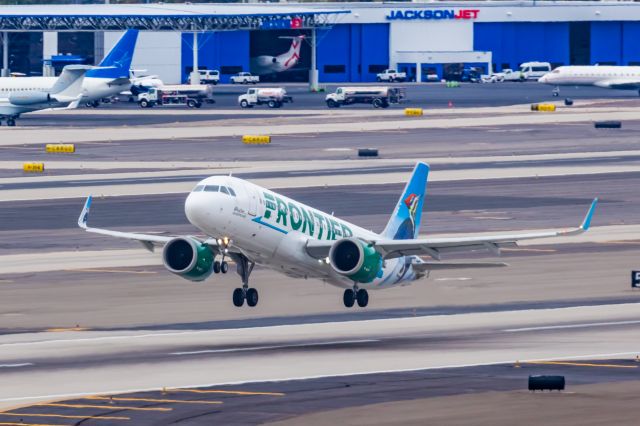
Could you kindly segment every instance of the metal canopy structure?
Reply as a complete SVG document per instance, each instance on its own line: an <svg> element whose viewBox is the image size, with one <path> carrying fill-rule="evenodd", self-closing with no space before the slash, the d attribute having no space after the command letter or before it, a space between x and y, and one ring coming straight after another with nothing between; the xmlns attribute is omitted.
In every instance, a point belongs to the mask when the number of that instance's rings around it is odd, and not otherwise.
<svg viewBox="0 0 640 426"><path fill-rule="evenodd" d="M292 28L297 29L310 29L329 26L335 23L340 15L350 13L346 10L323 10L301 6L296 7L273 4L218 4L200 5L178 4L158 5L83 5L19 6L0 6L0 31L116 31L130 29L157 31L220 31L274 29ZM288 25L294 20L295 26Z"/></svg>

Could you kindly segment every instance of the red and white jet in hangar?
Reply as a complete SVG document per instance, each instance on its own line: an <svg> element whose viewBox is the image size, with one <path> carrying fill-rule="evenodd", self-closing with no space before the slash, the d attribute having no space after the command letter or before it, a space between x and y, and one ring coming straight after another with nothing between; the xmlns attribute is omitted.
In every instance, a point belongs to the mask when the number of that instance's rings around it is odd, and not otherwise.
<svg viewBox="0 0 640 426"><path fill-rule="evenodd" d="M199 182L185 200L185 210L188 220L208 237L201 239L191 236L163 236L123 232L89 227L87 221L92 199L88 198L78 221L79 226L89 232L138 241L150 250L163 245L163 265L172 273L192 281L203 281L214 273L228 272L227 258L235 261L243 286L233 291L233 304L239 307L246 301L248 306L257 306L258 290L249 286L249 279L256 263L295 278L315 278L344 289L343 301L347 308L357 303L361 308L368 305L368 290L378 290L406 284L424 277L432 270L507 266L503 263L443 262L440 256L455 252L486 250L498 255L501 247L512 247L520 240L576 235L588 230L597 202L595 198L581 225L576 228L551 231L440 238L418 238L429 167L426 163L417 163L383 233L378 234L355 225L239 178L228 176L213 176ZM421 255L427 255L432 259L424 260Z"/></svg>
<svg viewBox="0 0 640 426"><path fill-rule="evenodd" d="M305 37L303 34L299 36L291 37L279 37L282 38L288 38L292 39L291 46L287 52L277 56L261 55L256 57L250 58L250 69L253 74L260 75L272 74L286 71L294 67L299 62L301 46Z"/></svg>

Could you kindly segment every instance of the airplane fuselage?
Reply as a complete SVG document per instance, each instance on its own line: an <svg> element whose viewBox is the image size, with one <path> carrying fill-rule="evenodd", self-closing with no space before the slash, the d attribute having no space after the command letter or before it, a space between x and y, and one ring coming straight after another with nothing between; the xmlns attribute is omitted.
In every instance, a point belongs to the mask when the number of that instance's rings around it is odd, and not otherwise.
<svg viewBox="0 0 640 426"><path fill-rule="evenodd" d="M546 74L538 80L541 83L558 86L594 86L608 88L625 89L634 90L640 88L640 66L563 66L557 68L551 72Z"/></svg>
<svg viewBox="0 0 640 426"><path fill-rule="evenodd" d="M0 98L6 98L12 93L17 93L25 91L39 91L46 92L50 91L57 80L57 77L0 77ZM81 102L91 102L116 95L130 88L130 83L118 84L114 85L110 83L114 78L85 77L82 86L82 98Z"/></svg>
<svg viewBox="0 0 640 426"><path fill-rule="evenodd" d="M379 238L377 234L259 186L238 178L222 176L214 176L201 181L190 194L185 203L185 212L189 221L207 235L216 238L232 236L232 246L256 263L293 277L316 278L342 288L351 288L355 284L350 279L338 273L324 260L318 260L306 254L305 247L309 239L332 241L351 236L367 241ZM381 289L409 282L421 277L412 270L411 262L421 262L418 257L407 256L384 260L381 274L371 282L358 284L360 288Z"/></svg>

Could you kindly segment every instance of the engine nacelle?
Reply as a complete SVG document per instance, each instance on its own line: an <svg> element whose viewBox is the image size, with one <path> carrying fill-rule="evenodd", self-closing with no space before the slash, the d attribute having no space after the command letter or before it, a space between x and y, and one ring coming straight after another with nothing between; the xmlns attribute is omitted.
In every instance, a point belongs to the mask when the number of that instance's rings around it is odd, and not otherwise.
<svg viewBox="0 0 640 426"><path fill-rule="evenodd" d="M31 91L33 92L15 93L11 93L9 96L9 100L11 104L16 105L31 105L38 104L47 103L51 102L51 97L49 93L43 92Z"/></svg>
<svg viewBox="0 0 640 426"><path fill-rule="evenodd" d="M213 271L214 254L209 247L194 239L189 237L177 237L167 243L163 250L163 261L166 268L173 273L191 281L203 281L211 275Z"/></svg>
<svg viewBox="0 0 640 426"><path fill-rule="evenodd" d="M329 252L329 258L331 267L338 273L347 277L356 282L367 283L372 281L379 276L382 270L382 256L376 251L374 247L356 238L350 238L340 239L334 243Z"/></svg>

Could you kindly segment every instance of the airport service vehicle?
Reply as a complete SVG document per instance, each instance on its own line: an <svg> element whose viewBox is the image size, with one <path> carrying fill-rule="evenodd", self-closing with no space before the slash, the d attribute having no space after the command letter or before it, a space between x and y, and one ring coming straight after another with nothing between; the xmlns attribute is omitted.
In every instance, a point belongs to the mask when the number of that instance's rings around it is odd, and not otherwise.
<svg viewBox="0 0 640 426"><path fill-rule="evenodd" d="M15 126L16 120L21 114L39 110L56 108L61 109L65 108L70 109L77 108L83 96L83 83L86 73L94 67L84 65L67 65L63 70L59 77L55 78L55 82L52 87L43 88L36 85L31 88L24 88L23 91L7 91L0 92L0 124L2 119L6 119L7 126ZM23 78L29 80L32 78Z"/></svg>
<svg viewBox="0 0 640 426"><path fill-rule="evenodd" d="M521 82L525 81L525 78L523 74L520 70L504 69L503 68L502 75L502 80L500 81L509 82Z"/></svg>
<svg viewBox="0 0 640 426"><path fill-rule="evenodd" d="M232 299L235 306L257 306L259 292L249 285L249 278L256 264L298 279L314 278L343 289L343 302L346 307L367 306L369 299L368 291L401 286L425 277L433 270L493 267L503 267L505 263L452 262L442 261L442 257L454 252L487 250L497 255L502 247L513 247L520 240L576 235L588 230L597 202L593 201L581 225L577 228L551 231L526 232L491 235L469 235L441 238L419 238L423 203L426 191L429 166L424 163L417 163L382 233L376 233L239 178L230 176L213 176L198 182L187 198L184 206L187 219L205 235L202 239L186 235L169 236L126 232L89 227L88 219L92 198L88 197L77 223L88 232L137 241L150 250L161 246L164 266L178 276L191 281L203 281L215 273L228 271L227 258L234 261L243 285L233 291Z"/></svg>
<svg viewBox="0 0 640 426"><path fill-rule="evenodd" d="M211 103L215 102L212 97L212 89L211 85L202 84L204 85L166 85L159 87L151 87L146 91L138 94L138 104L143 108L150 108L156 105L185 105L190 108L200 108L204 102Z"/></svg>
<svg viewBox="0 0 640 426"><path fill-rule="evenodd" d="M219 70L199 70L198 73L200 77L199 79L201 84L210 84L217 85L220 80L220 74ZM187 81L190 85L191 83L190 76Z"/></svg>
<svg viewBox="0 0 640 426"><path fill-rule="evenodd" d="M262 105L266 104L270 108L280 108L285 103L292 102L292 98L286 94L286 90L283 88L249 88L247 93L239 96L238 101L239 105L243 108L250 108L256 105Z"/></svg>
<svg viewBox="0 0 640 426"><path fill-rule="evenodd" d="M278 73L292 69L300 61L300 52L302 43L305 37L303 34L299 36L283 36L278 38L285 39L291 39L292 42L288 51L282 54L276 56L262 55L250 58L250 69L253 74L258 75L264 75Z"/></svg>
<svg viewBox="0 0 640 426"><path fill-rule="evenodd" d="M520 68L520 72L525 80L537 80L544 75L552 70L551 64L548 62L527 62L521 64Z"/></svg>
<svg viewBox="0 0 640 426"><path fill-rule="evenodd" d="M325 100L329 108L337 108L343 105L357 104L359 103L370 104L375 108L387 108L390 104L399 103L405 96L405 92L404 88L393 88L385 86L373 87L359 86L361 87L338 87L335 92L327 95Z"/></svg>
<svg viewBox="0 0 640 426"><path fill-rule="evenodd" d="M559 86L594 86L604 88L623 90L638 90L640 96L640 66L596 66L562 66L557 68L541 77L537 82L556 86L553 92L554 97L559 95Z"/></svg>
<svg viewBox="0 0 640 426"><path fill-rule="evenodd" d="M259 81L259 76L253 75L251 73L247 72L242 72L230 77L230 82L233 84L257 84Z"/></svg>
<svg viewBox="0 0 640 426"><path fill-rule="evenodd" d="M82 88L82 98L80 102L96 108L99 104L101 99L109 98L129 89L131 85L129 78L131 62L133 55L138 34L138 30L128 30L124 34L98 66L88 70L84 76ZM13 92L23 93L27 91L50 91L57 81L58 77L24 77L20 78L8 77L0 77L0 96L7 96Z"/></svg>
<svg viewBox="0 0 640 426"><path fill-rule="evenodd" d="M380 82L384 81L389 82L399 81L402 82L406 81L407 76L405 72L399 72L394 69L387 69L382 72L377 74L377 81Z"/></svg>

